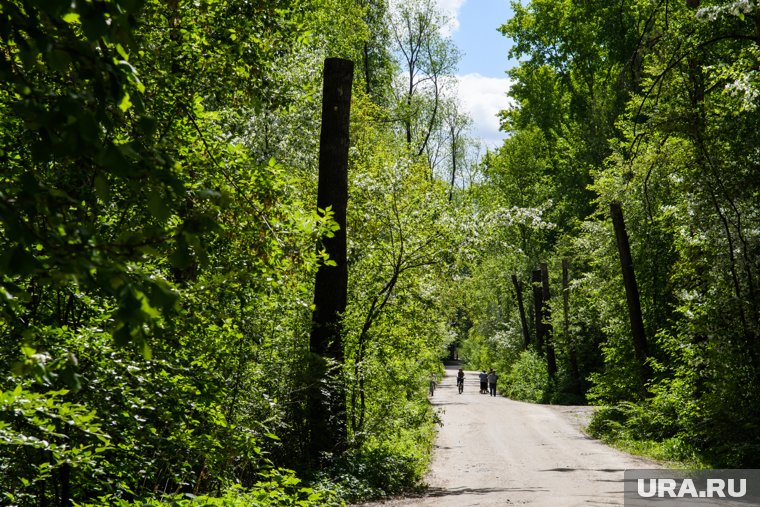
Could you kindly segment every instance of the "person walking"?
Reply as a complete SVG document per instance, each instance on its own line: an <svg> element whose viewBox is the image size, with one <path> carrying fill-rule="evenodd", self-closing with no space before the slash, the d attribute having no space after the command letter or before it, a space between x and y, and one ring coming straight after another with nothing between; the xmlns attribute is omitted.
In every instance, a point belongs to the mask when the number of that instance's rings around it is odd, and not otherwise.
<svg viewBox="0 0 760 507"><path fill-rule="evenodd" d="M484 369L479 375L480 385L480 394L486 394L488 391L488 375Z"/></svg>
<svg viewBox="0 0 760 507"><path fill-rule="evenodd" d="M496 370L491 369L487 376L488 384L489 391L491 396L496 396L496 387L498 376L495 371Z"/></svg>
<svg viewBox="0 0 760 507"><path fill-rule="evenodd" d="M463 370L461 367L458 371L457 376L457 382L458 394L462 394L463 390L464 380L465 375Z"/></svg>

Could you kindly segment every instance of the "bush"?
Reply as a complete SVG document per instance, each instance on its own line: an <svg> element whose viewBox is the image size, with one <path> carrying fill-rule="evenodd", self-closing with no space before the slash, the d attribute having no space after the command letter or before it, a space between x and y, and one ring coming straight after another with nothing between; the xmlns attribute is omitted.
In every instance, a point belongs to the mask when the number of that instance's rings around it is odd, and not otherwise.
<svg viewBox="0 0 760 507"><path fill-rule="evenodd" d="M400 445L392 448L382 447L347 454L330 469L319 476L316 481L320 486L335 492L342 498L350 502L398 495L419 489L426 463L411 446L405 451Z"/></svg>
<svg viewBox="0 0 760 507"><path fill-rule="evenodd" d="M221 497L201 496L195 496L191 494L167 495L158 498L132 502L118 499L114 499L109 496L101 497L97 503L75 504L75 507L99 507L103 506L126 507L198 507L205 506L232 507L288 507L292 506L305 507L338 506L346 505L334 492L304 487L292 471L285 469L274 469L262 475L262 480L258 482L254 488L246 489L238 486L228 489Z"/></svg>
<svg viewBox="0 0 760 507"><path fill-rule="evenodd" d="M699 469L703 464L698 452L684 432L680 432L676 422L668 418L666 414L658 409L657 404L652 399L642 403L622 402L618 405L603 407L595 412L587 429L588 434L632 453Z"/></svg>
<svg viewBox="0 0 760 507"><path fill-rule="evenodd" d="M504 394L513 399L538 403L545 401L549 388L548 376L545 363L535 351L527 350L522 352L510 371L506 376Z"/></svg>

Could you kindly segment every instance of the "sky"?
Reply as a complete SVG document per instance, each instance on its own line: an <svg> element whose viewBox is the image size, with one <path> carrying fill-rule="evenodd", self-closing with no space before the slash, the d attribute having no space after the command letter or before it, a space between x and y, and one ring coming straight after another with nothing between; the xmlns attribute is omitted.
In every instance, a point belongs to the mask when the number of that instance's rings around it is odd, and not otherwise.
<svg viewBox="0 0 760 507"><path fill-rule="evenodd" d="M451 27L446 30L462 54L457 75L459 83L458 96L461 104L470 114L473 120L472 136L483 141L486 146L492 148L500 145L505 135L498 130L499 124L496 114L508 105L506 94L510 84L505 72L516 63L508 59L510 41L496 30L512 16L509 0L436 0L439 6L452 20Z"/></svg>

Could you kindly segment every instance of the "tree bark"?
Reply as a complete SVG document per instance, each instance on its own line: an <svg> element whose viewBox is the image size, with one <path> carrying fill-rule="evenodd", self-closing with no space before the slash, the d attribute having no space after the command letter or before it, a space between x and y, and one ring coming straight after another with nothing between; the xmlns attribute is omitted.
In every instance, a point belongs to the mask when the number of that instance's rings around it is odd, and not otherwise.
<svg viewBox="0 0 760 507"><path fill-rule="evenodd" d="M536 344L536 349L539 355L544 356L544 328L542 318L543 296L541 282L541 270L534 270L532 273L532 285L533 291L534 313Z"/></svg>
<svg viewBox="0 0 760 507"><path fill-rule="evenodd" d="M570 333L569 310L569 262L567 258L562 258L562 279L564 323L564 334L568 349L568 353L570 365L570 371L573 393L579 395L582 393L579 367L577 357L577 353L575 345Z"/></svg>
<svg viewBox="0 0 760 507"><path fill-rule="evenodd" d="M641 379L644 383L648 378L645 363L648 354L647 349L647 343L639 294L630 247L628 235L626 230L622 208L620 202L615 201L610 204L610 210L616 237L625 289L635 356L641 368Z"/></svg>
<svg viewBox="0 0 760 507"><path fill-rule="evenodd" d="M449 193L449 202L452 202L453 198L454 189L456 180L457 166L457 157L456 150L457 144L456 117L453 122L450 126L451 146L451 157L452 167L450 184Z"/></svg>
<svg viewBox="0 0 760 507"><path fill-rule="evenodd" d="M372 97L371 82L371 69L369 59L370 59L369 50L369 44L366 40L363 46L363 64L364 70L365 88L365 92L368 96Z"/></svg>
<svg viewBox="0 0 760 507"><path fill-rule="evenodd" d="M57 474L60 481L60 490L59 507L69 507L73 504L72 500L71 477L71 465L65 462L59 469ZM68 432L64 431L65 435Z"/></svg>
<svg viewBox="0 0 760 507"><path fill-rule="evenodd" d="M550 297L548 270L547 263L541 263L540 268L542 287L542 302L541 313L544 330L544 339L546 352L547 366L547 371L550 378L554 378L557 372L557 368L555 352L553 341L553 327L550 321L551 315L551 310L549 305Z"/></svg>
<svg viewBox="0 0 760 507"><path fill-rule="evenodd" d="M523 283L518 279L516 274L512 274L512 281L515 288L519 314L524 342L525 350L530 346L530 336L529 331L523 299Z"/></svg>
<svg viewBox="0 0 760 507"><path fill-rule="evenodd" d="M331 238L323 238L322 245L334 265L320 264L316 277L310 341L311 365L308 405L309 430L308 447L310 461L315 464L342 450L346 440L346 403L342 367L343 360L342 325L341 320L347 304L348 272L346 258L346 218L348 195L348 162L350 110L353 75L353 62L341 59L325 59L319 161L319 173L317 206L321 209L331 208L339 228Z"/></svg>

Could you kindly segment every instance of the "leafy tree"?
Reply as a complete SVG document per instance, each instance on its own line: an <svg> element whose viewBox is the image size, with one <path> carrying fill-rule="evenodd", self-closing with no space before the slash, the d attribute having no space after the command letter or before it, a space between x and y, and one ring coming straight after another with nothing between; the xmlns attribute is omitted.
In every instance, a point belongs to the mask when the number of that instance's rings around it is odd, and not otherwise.
<svg viewBox="0 0 760 507"><path fill-rule="evenodd" d="M313 242L332 227L330 220L303 211L296 188L282 166L247 149L245 111L284 110L299 97L274 80L277 61L290 61L304 44L308 19L300 3L260 5L224 2L198 4L115 1L54 6L22 1L2 4L3 36L0 145L4 166L0 213L2 311L0 356L5 371L17 373L2 380L4 405L20 409L3 412L2 488L10 502L68 504L72 501L134 499L160 492L210 492L238 482L253 487L272 463L260 446L276 451L281 442L266 436L287 424L289 388L271 380L268 367L286 379L301 368L308 280L319 260ZM219 76L226 76L228 87L218 87ZM35 405L50 407L42 414L31 409Z"/></svg>
<svg viewBox="0 0 760 507"><path fill-rule="evenodd" d="M391 17L390 28L395 51L397 55L401 73L395 84L398 118L401 124L409 151L419 157L425 153L430 147L431 136L442 127L440 110L450 80L446 80L454 73L458 57L456 50L451 41L442 35L441 28L449 22L431 0L420 0L413 3L398 4Z"/></svg>

